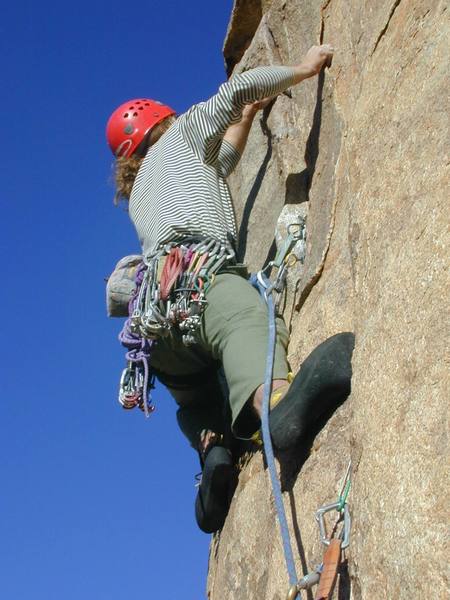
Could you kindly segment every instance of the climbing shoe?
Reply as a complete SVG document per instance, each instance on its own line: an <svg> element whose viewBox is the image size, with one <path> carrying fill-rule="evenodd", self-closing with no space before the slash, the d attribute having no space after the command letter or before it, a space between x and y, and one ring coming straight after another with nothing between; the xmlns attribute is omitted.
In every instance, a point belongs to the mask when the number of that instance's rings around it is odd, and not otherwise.
<svg viewBox="0 0 450 600"><path fill-rule="evenodd" d="M351 378L352 374L351 359L354 346L354 333L340 333L328 339L315 348L302 364L300 369L284 396L271 411L269 417L269 427L274 447L280 450L286 450L296 447L303 438L320 419L326 415L330 415L349 395L351 388Z"/></svg>
<svg viewBox="0 0 450 600"><path fill-rule="evenodd" d="M223 525L227 516L232 496L236 483L237 478L232 458L230 451L222 446L215 445L208 451L204 461L203 470L195 505L195 513L197 523L201 530L207 533L212 533L220 529Z"/></svg>

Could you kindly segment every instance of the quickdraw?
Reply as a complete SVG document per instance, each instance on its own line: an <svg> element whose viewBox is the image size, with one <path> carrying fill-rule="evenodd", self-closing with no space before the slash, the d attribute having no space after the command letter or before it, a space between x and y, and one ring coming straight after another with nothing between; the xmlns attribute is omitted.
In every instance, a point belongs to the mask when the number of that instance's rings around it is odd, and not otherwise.
<svg viewBox="0 0 450 600"><path fill-rule="evenodd" d="M323 562L315 567L314 571L310 572L289 589L287 600L295 600L302 590L308 590L318 583L314 600L329 600L333 593L336 583L343 550L349 546L351 522L347 499L351 483L351 462L350 460L346 473L341 491L337 502L322 506L316 512L316 519L319 526L320 538L326 549L323 558ZM327 535L325 515L333 511L338 511L338 517ZM338 534L337 530L340 524L343 524Z"/></svg>
<svg viewBox="0 0 450 600"><path fill-rule="evenodd" d="M196 342L196 333L200 326L203 313L207 305L206 294L213 282L215 275L225 264L234 262L235 254L229 245L212 239L197 241L165 244L156 251L145 257L136 274L136 291L129 305L129 316L119 336L120 341L128 350L126 357L128 364L121 374L119 389L119 403L126 409L138 407L148 416L154 408L151 402L150 392L154 385L154 378L150 372L149 361L152 347L158 339L168 336L175 329L180 330L183 343L188 346Z"/></svg>
<svg viewBox="0 0 450 600"><path fill-rule="evenodd" d="M258 282L264 290L264 295L267 301L268 296L274 292L276 293L273 305L277 308L282 294L286 287L286 281L289 268L293 266L299 259L293 251L294 247L298 243L305 244L306 234L306 225L304 220L300 220L302 222L289 224L287 228L288 235L280 247L274 260L269 262L262 270L257 273ZM277 274L273 282L268 283L264 281L264 275L274 267L278 269ZM304 257L300 258L302 262Z"/></svg>
<svg viewBox="0 0 450 600"><path fill-rule="evenodd" d="M319 527L321 541L327 548L324 554L323 561L319 568L321 572L319 584L316 593L315 600L329 600L332 595L337 579L338 572L341 561L342 551L349 546L350 540L351 521L347 498L350 490L351 480L351 461L349 461L341 491L337 502L325 505L318 509L316 513L316 517ZM325 520L325 515L333 511L338 511L338 516L331 530L329 535L327 535ZM339 534L337 531L340 524L342 524Z"/></svg>

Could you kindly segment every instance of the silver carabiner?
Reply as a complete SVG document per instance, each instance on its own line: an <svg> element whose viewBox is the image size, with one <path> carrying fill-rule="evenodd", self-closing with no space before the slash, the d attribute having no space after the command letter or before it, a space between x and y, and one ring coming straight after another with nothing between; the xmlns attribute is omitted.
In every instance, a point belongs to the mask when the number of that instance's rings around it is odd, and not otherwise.
<svg viewBox="0 0 450 600"><path fill-rule="evenodd" d="M327 536L325 521L324 516L325 514L334 510L340 512L341 503L339 501L334 503L326 505L318 509L316 513L316 519L318 523L320 532L320 539L324 545L329 546L332 538ZM342 541L341 548L345 549L349 544L351 525L351 519L348 504L346 503L343 509L344 514L343 519L343 526L338 536Z"/></svg>
<svg viewBox="0 0 450 600"><path fill-rule="evenodd" d="M142 392L143 382L139 388L139 373L134 363L129 362L126 368L122 372L119 385L119 395L118 399L123 408L128 409L134 408L139 404L139 400Z"/></svg>

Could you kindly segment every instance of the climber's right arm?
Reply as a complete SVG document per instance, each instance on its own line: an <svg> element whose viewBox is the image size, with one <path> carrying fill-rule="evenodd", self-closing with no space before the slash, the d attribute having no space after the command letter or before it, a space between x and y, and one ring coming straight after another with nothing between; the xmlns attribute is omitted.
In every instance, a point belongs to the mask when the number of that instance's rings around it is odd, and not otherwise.
<svg viewBox="0 0 450 600"><path fill-rule="evenodd" d="M259 67L231 77L229 81L220 86L218 93L207 101L193 106L189 111L180 117L179 122L180 131L187 142L199 159L208 164L215 165L218 156L222 139L229 126L240 121L244 106L266 97L277 95L293 84L294 76L294 70L290 67Z"/></svg>
<svg viewBox="0 0 450 600"><path fill-rule="evenodd" d="M318 74L324 65L330 66L334 50L332 46L328 44L318 46L312 46L308 51L303 60L299 65L292 67L294 74L294 79L293 84L295 85L306 79Z"/></svg>
<svg viewBox="0 0 450 600"><path fill-rule="evenodd" d="M206 102L195 105L180 118L180 128L187 142L200 159L209 164L215 164L219 152L222 139L229 126L240 121L244 106L263 99L275 96L290 87L319 72L325 62L331 58L332 52L331 46L313 46L308 52L300 65L292 67L277 66L263 67L258 67L232 77L220 87L218 93Z"/></svg>

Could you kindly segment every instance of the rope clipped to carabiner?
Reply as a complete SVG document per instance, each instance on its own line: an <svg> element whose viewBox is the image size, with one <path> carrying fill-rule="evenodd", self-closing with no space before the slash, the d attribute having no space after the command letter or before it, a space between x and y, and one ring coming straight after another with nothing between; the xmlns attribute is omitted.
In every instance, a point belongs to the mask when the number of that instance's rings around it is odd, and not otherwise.
<svg viewBox="0 0 450 600"><path fill-rule="evenodd" d="M276 470L275 461L269 426L269 413L276 339L276 304L273 297L273 290L281 294L285 281L287 260L295 243L301 239L304 231L300 224L288 228L289 235L277 255L275 260L271 262L253 278L252 282L259 290L267 304L269 319L269 333L262 407L261 429L266 460L268 467L282 539L285 560L289 578L290 587L288 593L287 600L295 600L299 593L297 582L298 582L287 520L281 492L281 487ZM266 270L272 266L279 267L278 276L273 284L265 274Z"/></svg>
<svg viewBox="0 0 450 600"><path fill-rule="evenodd" d="M272 486L272 490L278 517L282 539L286 566L288 572L290 585L287 600L295 600L298 594L297 587L297 576L285 510L283 502L280 483L277 476L273 448L269 428L269 409L272 386L272 378L275 350L276 334L275 306L270 287L270 280L260 271L257 277L257 284L260 291L266 300L269 314L269 335L264 387L263 392L261 427L264 449ZM295 587L295 595L293 595Z"/></svg>
<svg viewBox="0 0 450 600"><path fill-rule="evenodd" d="M334 588L340 563L342 550L349 545L351 522L347 500L351 484L351 460L348 466L340 494L337 502L321 507L316 514L322 542L327 547L322 564L318 565L315 570L298 581L285 510L283 502L280 483L276 471L274 455L269 426L269 416L276 338L276 304L273 297L274 290L280 297L285 285L287 268L290 263L291 251L296 242L304 238L304 227L300 226L294 230L288 230L289 236L278 253L274 261L270 263L253 278L252 283L257 287L267 303L269 318L269 334L262 407L261 428L265 455L271 481L283 545L284 554L290 586L285 600L294 600L298 598L302 589L310 589L314 584L319 584L315 600L328 600ZM337 510L339 515L330 537L327 538L324 515L331 510ZM279 268L275 281L271 282L265 274L265 270L274 266ZM339 534L335 535L337 525L343 521L343 525Z"/></svg>
<svg viewBox="0 0 450 600"><path fill-rule="evenodd" d="M342 542L342 549L348 548L351 526L351 519L347 499L350 490L351 482L351 460L349 463L340 494L336 502L322 506L316 512L316 521L318 522L320 534L320 539L325 546L329 546L333 537L338 537ZM333 511L338 511L338 516L329 537L327 534L325 520L325 515ZM333 535L341 522L344 522L340 532L337 536Z"/></svg>
<svg viewBox="0 0 450 600"><path fill-rule="evenodd" d="M347 500L351 485L351 461L350 459L347 469L342 487L337 501L333 503L325 505L318 509L316 513L316 519L319 525L321 542L327 547L323 559L323 563L319 567L321 573L318 587L315 596L315 600L330 600L336 583L343 550L349 546L350 538L351 520ZM327 535L325 523L325 514L335 510L338 512L338 516L331 530L330 535ZM337 534L337 528L342 521L343 523L341 530Z"/></svg>

